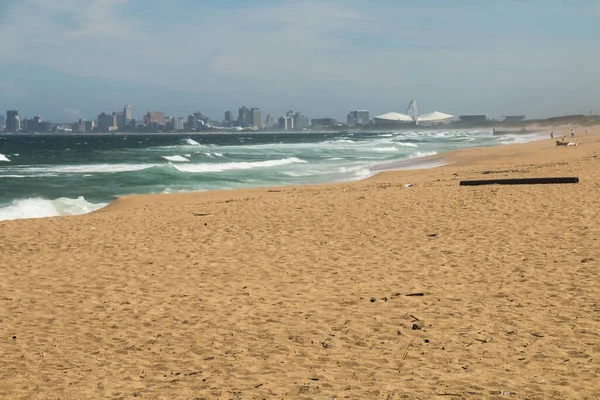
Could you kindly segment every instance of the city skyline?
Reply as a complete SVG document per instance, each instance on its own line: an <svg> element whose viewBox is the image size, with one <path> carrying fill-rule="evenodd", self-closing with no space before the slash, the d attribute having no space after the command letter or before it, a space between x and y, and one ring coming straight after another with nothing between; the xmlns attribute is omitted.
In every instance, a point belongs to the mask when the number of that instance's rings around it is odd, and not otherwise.
<svg viewBox="0 0 600 400"><path fill-rule="evenodd" d="M584 1L547 1L459 2L425 1L415 4L403 1L244 1L227 2L207 1L196 4L180 0L171 2L128 0L63 0L51 2L6 0L0 8L0 110L19 109L22 116L40 114L49 120L69 122L79 118L92 119L101 111L121 110L123 98L140 110L163 109L167 115L188 115L199 109L214 118L229 109L235 113L236 104L258 104L265 114L283 115L293 105L311 116L344 119L348 110L369 109L374 114L395 111L402 112L408 99L418 98L423 111L445 110L453 114L484 113L493 116L526 114L532 118L584 113L599 107L597 72L600 65L600 55L594 52L600 6Z"/></svg>

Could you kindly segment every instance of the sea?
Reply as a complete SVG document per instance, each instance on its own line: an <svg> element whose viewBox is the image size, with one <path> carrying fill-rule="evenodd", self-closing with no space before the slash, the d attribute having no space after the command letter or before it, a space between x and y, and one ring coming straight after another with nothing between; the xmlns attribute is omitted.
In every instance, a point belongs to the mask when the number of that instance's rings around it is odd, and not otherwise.
<svg viewBox="0 0 600 400"><path fill-rule="evenodd" d="M171 134L108 134L98 135L0 134L0 220L84 214L105 207L119 196L137 194L172 193L356 181L371 176L384 169L434 168L443 164L443 158L427 157L462 148L501 145L541 139L539 133L494 136L491 129L473 130L427 130L415 129L400 131L358 132L236 133Z"/></svg>

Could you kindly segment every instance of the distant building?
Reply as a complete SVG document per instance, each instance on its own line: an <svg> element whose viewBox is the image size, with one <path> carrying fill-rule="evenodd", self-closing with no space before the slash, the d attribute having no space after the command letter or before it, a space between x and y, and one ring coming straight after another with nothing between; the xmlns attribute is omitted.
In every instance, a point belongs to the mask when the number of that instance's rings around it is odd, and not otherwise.
<svg viewBox="0 0 600 400"><path fill-rule="evenodd" d="M21 123L21 131L25 132L36 133L44 132L47 130L47 126L43 126L41 117L38 115L31 119L24 119Z"/></svg>
<svg viewBox="0 0 600 400"><path fill-rule="evenodd" d="M369 111L365 110L358 110L352 111L347 115L347 125L352 127L357 126L364 126L369 124L370 120L369 115Z"/></svg>
<svg viewBox="0 0 600 400"><path fill-rule="evenodd" d="M232 126L234 121L233 117L233 113L230 111L226 111L224 115L224 125L228 127L230 127Z"/></svg>
<svg viewBox="0 0 600 400"><path fill-rule="evenodd" d="M297 113L293 115L294 125L294 129L299 130L309 129L310 127L310 120L308 117L301 113Z"/></svg>
<svg viewBox="0 0 600 400"><path fill-rule="evenodd" d="M186 129L189 130L194 130L192 131L207 129L210 125L210 119L206 116L204 114L198 111L188 116Z"/></svg>
<svg viewBox="0 0 600 400"><path fill-rule="evenodd" d="M242 127L246 127L250 125L251 121L250 110L245 106L244 106L238 110L238 125Z"/></svg>
<svg viewBox="0 0 600 400"><path fill-rule="evenodd" d="M406 114L399 113L395 112L390 112L374 117L374 121L376 126L381 128L392 127L399 125L405 125L414 124L414 121L412 117Z"/></svg>
<svg viewBox="0 0 600 400"><path fill-rule="evenodd" d="M79 133L85 133L86 131L86 121L80 118L77 123L76 126L76 131Z"/></svg>
<svg viewBox="0 0 600 400"><path fill-rule="evenodd" d="M263 129L262 114L260 109L258 108L252 108L250 112L250 124L251 126L255 126L259 129Z"/></svg>
<svg viewBox="0 0 600 400"><path fill-rule="evenodd" d="M21 130L21 123L18 111L13 109L14 110L8 110L7 112L5 124L6 124L6 129L5 127L6 132L16 133L17 132Z"/></svg>
<svg viewBox="0 0 600 400"><path fill-rule="evenodd" d="M163 111L148 111L146 115L146 124L149 130L153 132L157 132L162 130L166 128L165 119L165 115Z"/></svg>
<svg viewBox="0 0 600 400"><path fill-rule="evenodd" d="M185 120L183 117L175 117L173 120L173 130L178 131L182 131L184 130L184 126Z"/></svg>
<svg viewBox="0 0 600 400"><path fill-rule="evenodd" d="M98 115L98 121L97 130L100 132L108 132L113 130L116 129L116 124L115 119L113 115L109 115L103 112L102 113Z"/></svg>
<svg viewBox="0 0 600 400"><path fill-rule="evenodd" d="M85 132L92 132L96 126L95 121L85 121Z"/></svg>
<svg viewBox="0 0 600 400"><path fill-rule="evenodd" d="M124 125L127 126L129 126L131 122L132 116L131 111L131 107L130 105L126 105L123 110Z"/></svg>
<svg viewBox="0 0 600 400"><path fill-rule="evenodd" d="M454 117L453 115L448 114L436 111L430 113L418 116L417 121L419 125L425 126L429 126L446 125L451 123Z"/></svg>
<svg viewBox="0 0 600 400"><path fill-rule="evenodd" d="M284 117L280 117L279 120L279 129L283 131L293 130L294 128L294 118L291 116L286 116Z"/></svg>
<svg viewBox="0 0 600 400"><path fill-rule="evenodd" d="M332 126L337 125L337 120L333 118L318 118L316 119L312 119L312 124L310 125L314 128L315 127L326 128Z"/></svg>
<svg viewBox="0 0 600 400"><path fill-rule="evenodd" d="M516 122L525 120L526 116L524 115L514 115L510 116L504 116L503 119L504 122Z"/></svg>
<svg viewBox="0 0 600 400"><path fill-rule="evenodd" d="M276 126L277 122L275 118L272 114L268 114L265 120L264 126L268 129L272 128Z"/></svg>
<svg viewBox="0 0 600 400"><path fill-rule="evenodd" d="M125 114L122 112L113 112L113 114L115 125L116 126L118 130L124 130L125 126Z"/></svg>
<svg viewBox="0 0 600 400"><path fill-rule="evenodd" d="M487 114L474 114L472 115L460 115L459 118L461 122L470 123L479 123L486 122L487 120Z"/></svg>
<svg viewBox="0 0 600 400"><path fill-rule="evenodd" d="M5 126L5 117L4 115L0 115L0 132L2 132L4 130Z"/></svg>

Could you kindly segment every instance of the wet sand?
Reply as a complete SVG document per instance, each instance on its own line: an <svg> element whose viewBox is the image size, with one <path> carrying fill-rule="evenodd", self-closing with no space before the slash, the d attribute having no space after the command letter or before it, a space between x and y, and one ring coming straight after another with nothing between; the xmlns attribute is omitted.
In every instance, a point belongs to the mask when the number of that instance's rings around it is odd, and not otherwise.
<svg viewBox="0 0 600 400"><path fill-rule="evenodd" d="M52 399L139 398L152 399L334 399L453 399L474 398L549 399L600 399L600 131L591 129L576 147L556 146L551 139L522 145L468 149L445 155L446 166L434 169L384 172L364 181L331 185L126 197L97 212L83 216L0 222L0 399ZM579 176L580 184L459 187L459 180L547 176Z"/></svg>

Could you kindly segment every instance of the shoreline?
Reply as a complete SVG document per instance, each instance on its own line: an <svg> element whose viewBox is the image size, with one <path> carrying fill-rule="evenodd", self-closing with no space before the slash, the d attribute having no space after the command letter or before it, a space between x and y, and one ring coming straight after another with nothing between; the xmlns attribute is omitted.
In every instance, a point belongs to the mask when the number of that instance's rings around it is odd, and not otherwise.
<svg viewBox="0 0 600 400"><path fill-rule="evenodd" d="M478 158L481 152L487 156L496 152L487 149L498 149L507 147L512 150L513 146L524 146L529 145L547 140L551 141L554 139L544 139L540 134L538 139L522 143L501 144L477 147L472 147L448 151L433 155L411 159L406 159L389 163L383 163L368 169L375 174L365 178L341 182L314 183L303 185L270 186L236 189L228 189L174 193L134 194L119 197L105 206L88 214L102 212L121 199L126 200L141 197L168 196L180 196L191 199L195 196L200 196L212 193L223 193L223 196L217 194L215 197L230 197L224 194L237 195L242 195L246 193L282 191L286 189L315 188L321 188L329 186L335 186L376 180L378 175L391 173L414 172L418 173L429 170L434 171L454 165L458 166L467 160ZM595 137L594 132L580 137Z"/></svg>
<svg viewBox="0 0 600 400"><path fill-rule="evenodd" d="M395 170L416 170L436 168L447 164L443 157L448 153L457 150L450 150L429 156L421 156L413 158L406 158L398 161L382 162L372 166L365 166L365 171L369 171L371 176L382 171ZM350 177L346 180L308 183L303 184L295 183L287 184L279 187L308 186L333 184L347 182L355 182L366 178L363 177ZM22 202L33 200L38 200L38 198L19 198L21 199L13 199L11 203L7 203L3 205L3 209L11 207L15 209L14 211L6 211L7 213L18 212L19 205L14 203L18 200ZM43 218L50 218L77 215L82 215L97 211L97 210L87 212L83 214L74 214L64 213L59 215L47 216L32 216L16 218L14 219ZM134 194L125 195L126 197L133 196L141 196L163 194L167 193L136 193ZM186 192L176 192L171 194L194 193L202 193L209 190L197 190ZM46 202L53 203L59 199L51 199L39 198L40 202ZM232 189L211 189L214 190L223 190L227 191L246 190L249 188L234 188ZM88 202L82 205L88 209L93 209L96 203L90 203ZM44 207L48 210L55 205L52 204L43 205L40 203L39 207ZM100 203L109 205L116 200L116 198L111 199ZM487 147L503 146L503 143L485 145ZM259 186L258 188L267 188L271 186ZM540 138L529 139L534 141ZM185 134L179 136L185 137ZM73 135L64 135L68 137Z"/></svg>

